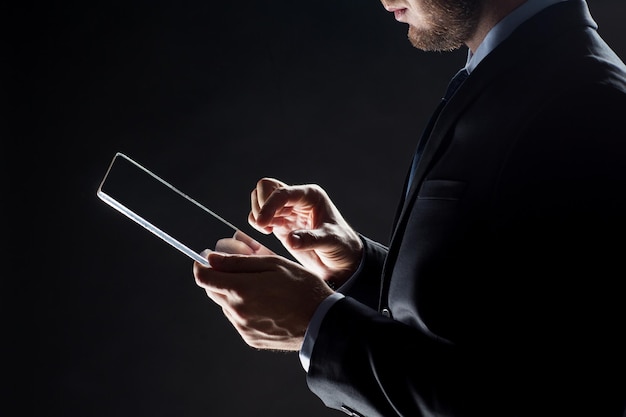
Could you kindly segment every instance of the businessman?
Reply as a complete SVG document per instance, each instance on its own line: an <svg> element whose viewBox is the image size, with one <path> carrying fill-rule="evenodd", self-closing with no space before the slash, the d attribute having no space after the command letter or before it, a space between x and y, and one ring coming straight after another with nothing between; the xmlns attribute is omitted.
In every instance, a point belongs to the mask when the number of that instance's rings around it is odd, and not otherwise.
<svg viewBox="0 0 626 417"><path fill-rule="evenodd" d="M242 234L220 241L208 257L211 268L194 264L194 277L250 346L263 349L298 351L311 389L327 406L355 416L567 416L626 417L626 300L623 294L626 221L626 67L600 37L584 0L382 0L384 8L408 28L409 41L418 49L443 51L468 46L468 61L451 82L417 143L388 246L372 241L353 230L326 193L317 185L290 185L269 177L259 180L251 195L250 223L264 233L274 233L298 260L298 264L274 255Z"/></svg>

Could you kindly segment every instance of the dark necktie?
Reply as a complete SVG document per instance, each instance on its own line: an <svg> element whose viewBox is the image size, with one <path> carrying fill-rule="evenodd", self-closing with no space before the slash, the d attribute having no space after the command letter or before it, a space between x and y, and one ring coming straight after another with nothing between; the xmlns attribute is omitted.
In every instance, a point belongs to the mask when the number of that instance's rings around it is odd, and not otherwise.
<svg viewBox="0 0 626 417"><path fill-rule="evenodd" d="M458 88L465 80L469 75L468 71L464 68L459 70L451 80L448 85L446 92L442 100L447 101L451 98Z"/></svg>
<svg viewBox="0 0 626 417"><path fill-rule="evenodd" d="M458 88L465 80L470 75L464 67L456 73L449 83L446 91L439 104L430 118L426 126L418 143L418 146L413 158L406 189L406 193L408 194L417 166L420 157L436 121L440 113L445 106L445 105L452 97Z"/></svg>

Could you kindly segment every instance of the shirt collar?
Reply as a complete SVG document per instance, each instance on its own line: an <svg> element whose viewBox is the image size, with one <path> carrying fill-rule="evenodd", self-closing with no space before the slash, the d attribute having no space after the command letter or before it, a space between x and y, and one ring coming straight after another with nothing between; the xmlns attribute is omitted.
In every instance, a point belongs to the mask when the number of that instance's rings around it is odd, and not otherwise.
<svg viewBox="0 0 626 417"><path fill-rule="evenodd" d="M474 53L469 49L465 69L470 73L474 70L479 63L504 40L521 24L542 10L552 5L566 0L528 0L506 16L491 29Z"/></svg>

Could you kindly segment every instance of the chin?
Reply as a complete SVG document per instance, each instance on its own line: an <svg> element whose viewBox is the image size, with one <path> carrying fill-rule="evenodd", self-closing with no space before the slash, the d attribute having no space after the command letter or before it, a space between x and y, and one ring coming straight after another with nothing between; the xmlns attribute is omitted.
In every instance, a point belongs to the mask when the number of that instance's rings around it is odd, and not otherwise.
<svg viewBox="0 0 626 417"><path fill-rule="evenodd" d="M465 43L458 37L454 36L447 31L438 31L434 29L428 29L418 28L412 25L409 25L408 35L407 35L410 42L415 48L425 51L431 52L441 52L452 51L460 48Z"/></svg>

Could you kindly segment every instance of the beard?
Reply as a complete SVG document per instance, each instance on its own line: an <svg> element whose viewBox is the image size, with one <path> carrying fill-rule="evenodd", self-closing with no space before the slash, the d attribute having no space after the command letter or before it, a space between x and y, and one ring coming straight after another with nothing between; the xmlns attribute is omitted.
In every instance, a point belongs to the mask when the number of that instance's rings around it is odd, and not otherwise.
<svg viewBox="0 0 626 417"><path fill-rule="evenodd" d="M410 25L408 33L409 40L414 47L426 51L451 51L460 48L474 33L476 29L481 7L481 0L423 0L424 8L428 13L424 18L428 24L429 28L420 28Z"/></svg>

